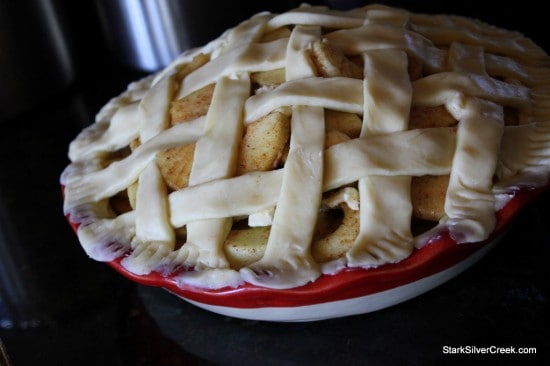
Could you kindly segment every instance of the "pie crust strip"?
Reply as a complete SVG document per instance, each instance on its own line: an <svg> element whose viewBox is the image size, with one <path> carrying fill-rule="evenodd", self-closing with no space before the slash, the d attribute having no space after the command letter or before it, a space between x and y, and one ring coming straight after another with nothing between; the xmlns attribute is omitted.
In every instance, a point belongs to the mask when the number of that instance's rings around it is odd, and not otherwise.
<svg viewBox="0 0 550 366"><path fill-rule="evenodd" d="M96 202L112 196L128 187L138 179L139 175L149 162L154 160L156 154L160 151L185 144L194 142L203 135L204 125L204 119L202 118L191 122L177 125L160 133L135 149L132 154L121 160L113 162L104 169L101 165L99 159L84 163L76 162L70 165L64 173L62 178L65 185L65 195L64 208L66 214L73 208L89 202Z"/></svg>
<svg viewBox="0 0 550 366"><path fill-rule="evenodd" d="M313 260L310 250L315 225L322 196L323 170L323 155L325 136L323 107L302 106L297 100L292 109L290 147L284 169L281 189L264 255L260 260L239 271L245 281L255 284L275 288L290 288L303 285L316 279L321 274L318 264ZM290 44L310 42L312 31L298 25L292 32ZM306 63L301 71L296 73L293 77L306 77L314 74L313 69ZM291 46L287 51L288 55L305 52L305 47L295 48ZM294 55L289 57L298 58Z"/></svg>
<svg viewBox="0 0 550 366"><path fill-rule="evenodd" d="M447 108L458 121L457 144L444 205L445 215L439 222L447 227L452 237L458 243L483 241L496 226L495 205L496 201L492 189L504 127L503 107L495 103L485 96L488 100L477 98L479 95L467 87L469 93L465 95L456 91L454 97L447 100ZM451 49L451 61L449 67L455 71L450 74L461 79L465 73L474 73L481 76L470 76L468 79L484 86L487 91L494 90L491 98L505 103L511 101L523 93L528 93L527 88L518 88L515 93L513 84L499 82L485 73L485 65L484 50L477 46L456 46L452 44ZM484 79L481 83L478 79Z"/></svg>
<svg viewBox="0 0 550 366"><path fill-rule="evenodd" d="M119 150L127 146L140 135L138 119L138 111L139 103L135 102L120 107L113 115L110 122L101 122L93 124L86 129L70 144L69 151L69 157L72 162L83 161L89 158L99 158L102 153Z"/></svg>
<svg viewBox="0 0 550 366"><path fill-rule="evenodd" d="M131 243L132 252L121 261L121 265L132 272L141 275L148 274L156 267L157 263L167 256L173 249L175 245L175 232L169 221L169 213L167 197L167 188L163 179L155 162L151 161L140 175L137 191L135 214L135 227L136 233Z"/></svg>
<svg viewBox="0 0 550 366"><path fill-rule="evenodd" d="M300 79L290 80L283 84L273 90L258 94L251 97L247 100L245 108L245 122L250 123L278 108L286 106L295 105L315 106L322 105L324 108L354 113L363 113L363 86L362 80L343 77L333 77L329 78L319 77L305 77Z"/></svg>
<svg viewBox="0 0 550 366"><path fill-rule="evenodd" d="M167 187L154 160L151 160L139 176L137 189L135 213L136 219L135 225L136 229L136 234L131 243L132 252L121 261L122 266L134 273L142 275L150 273L158 261L167 256L169 252L173 250L175 243L175 235L173 227L169 224L169 213L167 197ZM140 129L140 143L145 143L169 127L169 107L175 91L175 84L172 76L168 75L156 82L139 103L138 118Z"/></svg>
<svg viewBox="0 0 550 366"><path fill-rule="evenodd" d="M226 53L213 60L202 67L194 71L185 78L181 89L178 98L181 98L203 87L216 81L218 78L230 76L236 73L265 71L285 67L285 55L288 39L283 38L267 43L260 43L249 45L245 44Z"/></svg>
<svg viewBox="0 0 550 366"><path fill-rule="evenodd" d="M218 179L232 176L235 172L239 143L242 136L242 113L245 100L249 96L250 84L248 74L244 73L235 78L223 77L217 81L211 105L206 117L205 128L205 133L196 143L194 160L189 181L190 186ZM182 263L186 266L197 269L212 268L222 268L229 267L222 250L223 241L231 229L232 218L222 218L190 222L187 226L187 242L173 255L178 263ZM186 209L194 209L192 206Z"/></svg>
<svg viewBox="0 0 550 366"><path fill-rule="evenodd" d="M495 206L495 198L492 192L494 174L496 169L499 149L504 128L502 107L491 102L476 98L458 97L456 103L462 106L462 116L458 116L457 145L453 161L448 188L445 200L445 211L446 217L441 218L441 223L448 227L452 237L459 243L483 241L493 229L496 223Z"/></svg>
<svg viewBox="0 0 550 366"><path fill-rule="evenodd" d="M357 12L332 10L324 7L304 5L300 7L278 15L269 20L267 24L267 30L273 30L288 25L299 24L303 26L320 26L330 28L353 28L361 25L364 21L364 14Z"/></svg>
<svg viewBox="0 0 550 366"><path fill-rule="evenodd" d="M360 201L360 220L359 233L352 247L346 255L348 265L355 267L373 267L399 261L411 254L413 243L410 227L412 208L410 194L411 176L380 177L371 175L361 178L358 182ZM406 130L408 126L408 119L412 96L412 89L407 69L407 55L401 50L388 49L371 51L364 54L365 69L363 127L360 135L383 134Z"/></svg>

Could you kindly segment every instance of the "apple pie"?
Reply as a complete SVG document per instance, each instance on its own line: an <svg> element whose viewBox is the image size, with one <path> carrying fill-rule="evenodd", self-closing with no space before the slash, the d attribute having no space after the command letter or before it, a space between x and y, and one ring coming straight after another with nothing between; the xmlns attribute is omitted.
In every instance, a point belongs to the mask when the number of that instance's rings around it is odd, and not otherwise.
<svg viewBox="0 0 550 366"><path fill-rule="evenodd" d="M496 213L518 188L547 186L550 170L550 56L524 35L460 16L417 14L391 7L371 5L347 11L305 5L282 14L258 13L204 46L184 53L163 70L129 85L126 91L109 101L98 114L95 122L78 135L69 148L70 163L61 176L64 193L64 213L78 226L77 233L85 252L96 261L111 261L120 257L123 268L137 275L176 273L178 283L211 289L247 284L276 289L296 288L346 268L372 268L400 262L429 243L431 238L446 230L458 245L486 240L496 227Z"/></svg>

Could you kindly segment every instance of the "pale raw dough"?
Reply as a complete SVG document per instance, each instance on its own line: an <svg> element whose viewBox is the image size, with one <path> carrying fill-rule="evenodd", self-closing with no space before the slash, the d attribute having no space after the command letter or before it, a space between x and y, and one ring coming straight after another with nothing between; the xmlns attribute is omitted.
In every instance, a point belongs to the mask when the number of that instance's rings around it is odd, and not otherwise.
<svg viewBox="0 0 550 366"><path fill-rule="evenodd" d="M163 71L134 83L100 110L95 123L84 130L69 146L70 163L61 176L65 196L64 211L78 226L78 236L88 256L105 262L124 256L121 262L126 269L139 275L182 267L187 269L175 279L179 285L218 288L250 283L275 289L303 286L329 271L349 267L374 267L403 260L427 242L425 235L413 238L410 225L412 212L410 195L411 177L449 175L443 216L433 232L446 228L458 244L487 239L496 224L495 211L503 206L512 188L547 185L550 168L550 58L526 37L463 17L419 14L380 5L371 5L346 12L305 5L282 14L259 13L205 46L185 52ZM238 174L239 146L247 126L275 110L291 117L290 143L281 150L273 170ZM196 144L188 185L174 191L168 188L154 160L158 153L187 144ZM172 125L170 118L171 102L209 86L215 86L206 116ZM409 113L412 108L443 108L459 123L454 127L409 129ZM317 239L317 218L323 210L343 210L341 226ZM116 215L108 203L111 197L129 190L134 210ZM235 237L263 239L246 249L225 247ZM324 118L337 118L339 113L357 125L347 129L332 121L328 130ZM504 126L505 110L514 110L518 126ZM232 268L228 251L242 263ZM329 257L333 262L317 263L314 258ZM342 235L342 247L338 247L338 235ZM263 75L271 82L259 83ZM315 67L322 64L324 75Z"/></svg>

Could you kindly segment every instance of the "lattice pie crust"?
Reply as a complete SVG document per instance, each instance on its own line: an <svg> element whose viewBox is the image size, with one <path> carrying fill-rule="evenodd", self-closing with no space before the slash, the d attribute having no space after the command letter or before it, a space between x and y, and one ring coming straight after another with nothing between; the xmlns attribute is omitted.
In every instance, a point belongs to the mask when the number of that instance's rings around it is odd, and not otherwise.
<svg viewBox="0 0 550 366"><path fill-rule="evenodd" d="M163 71L132 84L99 112L96 122L84 130L70 145L70 164L62 175L65 213L78 225L78 236L89 257L105 262L123 256L122 265L135 274L176 272L179 283L208 288L237 286L245 282L272 288L292 288L314 281L323 273L335 272L345 267L374 267L401 261L443 229L448 230L457 243L479 242L489 237L496 223L495 213L517 187L546 185L550 170L550 57L524 36L463 17L415 14L399 9L375 5L344 12L306 5L282 14L259 13L203 47L185 52ZM426 220L434 222L426 233L416 233Z"/></svg>

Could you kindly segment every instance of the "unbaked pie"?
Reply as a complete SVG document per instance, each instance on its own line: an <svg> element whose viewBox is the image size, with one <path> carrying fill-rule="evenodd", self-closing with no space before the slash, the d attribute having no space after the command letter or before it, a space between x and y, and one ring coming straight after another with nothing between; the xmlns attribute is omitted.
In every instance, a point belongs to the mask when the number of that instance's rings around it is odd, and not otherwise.
<svg viewBox="0 0 550 366"><path fill-rule="evenodd" d="M375 4L345 12L305 5L282 14L259 13L203 47L185 52L164 70L134 83L99 112L96 122L84 130L70 145L70 164L62 175L65 214L78 226L77 235L88 256L103 262L122 257L121 266L137 276L155 272L165 275L176 273L178 283L212 289L250 284L279 290L298 287L345 268L372 268L400 262L445 230L459 244L483 241L494 231L497 212L519 186L546 186L550 171L550 57L531 41L520 34L458 16L416 14Z"/></svg>

